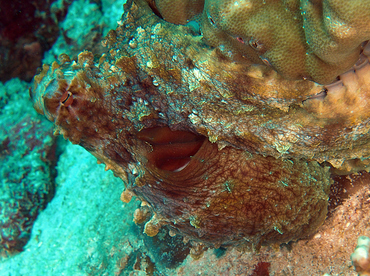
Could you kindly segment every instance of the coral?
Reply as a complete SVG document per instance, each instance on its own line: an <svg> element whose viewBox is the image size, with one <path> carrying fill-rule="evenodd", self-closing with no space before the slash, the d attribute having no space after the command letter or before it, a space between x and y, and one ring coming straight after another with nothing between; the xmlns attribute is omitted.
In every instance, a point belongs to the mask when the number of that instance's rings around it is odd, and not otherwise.
<svg viewBox="0 0 370 276"><path fill-rule="evenodd" d="M30 237L33 224L41 210L43 210L54 194L54 182L55 172L53 168L55 164L55 138L52 131L53 127L49 122L35 118L36 114L27 101L27 91L22 83L18 80L14 80L1 87L2 99L7 98L8 104L1 109L0 119L2 126L0 133L0 160L3 165L0 170L0 253L4 254L5 250L9 253L23 250L23 246L27 243ZM22 106L22 113L14 113Z"/></svg>
<svg viewBox="0 0 370 276"><path fill-rule="evenodd" d="M68 12L63 21L59 23L61 34L51 49L46 54L43 61L45 63L50 63L62 53L68 54L72 57L77 56L83 49L91 50L97 53L101 52L103 47L100 42L102 37L107 34L110 28L115 28L118 17L114 17L116 11L123 12L123 7L122 0L118 1L109 1L99 0L95 1L77 0L76 1L72 1L68 7ZM65 3L55 2L52 8L57 9ZM103 16L104 13L110 14L112 18ZM110 22L116 18L116 21ZM107 5L111 5L108 9ZM120 9L116 6L120 6Z"/></svg>
<svg viewBox="0 0 370 276"><path fill-rule="evenodd" d="M12 78L18 77L25 80L30 81L36 72L36 70L41 64L43 53L49 49L56 40L59 32L58 22L64 18L65 14L65 10L68 5L67 0L60 9L52 9L50 1L40 0L31 2L19 1L1 1L0 8L0 81L4 82Z"/></svg>
<svg viewBox="0 0 370 276"><path fill-rule="evenodd" d="M219 47L226 56L230 56L235 60L247 63L253 63L266 64L272 67L285 77L289 79L308 79L325 84L333 82L337 76L349 70L358 60L360 56L362 43L370 39L369 22L368 24L370 1L353 1L349 4L345 1L322 0L318 1L265 1L229 0L225 1L211 0L205 0L201 23L201 29L205 39L211 46ZM192 6L196 3L203 4L203 1L179 1L181 4L173 2L170 6L166 1L155 1L159 11L165 20L178 24L186 24L194 15L202 12Z"/></svg>
<svg viewBox="0 0 370 276"><path fill-rule="evenodd" d="M352 263L354 266L357 273L358 271L358 275L362 276L366 276L370 275L370 258L369 254L370 240L367 236L362 236L358 238L358 239L356 248L354 252L351 256Z"/></svg>
<svg viewBox="0 0 370 276"><path fill-rule="evenodd" d="M175 268L182 263L185 258L189 255L191 244L184 244L182 236L171 236L171 232L168 234L168 229L164 228L154 237L150 237L144 234L139 235L148 251L150 252L153 257L152 259L160 269L167 268ZM138 229L138 233L141 229Z"/></svg>
<svg viewBox="0 0 370 276"><path fill-rule="evenodd" d="M340 87L328 88L308 80L286 80L269 66L233 62L208 45L188 27L171 24L157 17L146 0L136 0L127 2L121 24L116 31L111 31L104 43L109 48L100 58L87 51L82 52L76 61L63 56L51 65L44 65L41 73L35 77L31 96L35 109L55 124L56 131L74 143L84 147L127 183L127 189L121 198L126 201L135 194L153 214L143 230L150 236L155 236L163 225L193 241L195 256L205 245L213 247L235 245L259 247L264 244L288 242L311 235L323 222L326 214L330 180L328 168L318 162L325 162L339 168L346 160L370 158L369 111L366 107L369 90L369 64L367 60L349 76L344 74ZM147 210L137 212L135 217L139 223L145 220Z"/></svg>

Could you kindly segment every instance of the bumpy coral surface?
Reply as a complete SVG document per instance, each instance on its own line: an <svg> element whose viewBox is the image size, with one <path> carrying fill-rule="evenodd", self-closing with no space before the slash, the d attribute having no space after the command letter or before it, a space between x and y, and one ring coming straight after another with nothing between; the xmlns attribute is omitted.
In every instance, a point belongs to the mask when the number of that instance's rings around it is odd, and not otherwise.
<svg viewBox="0 0 370 276"><path fill-rule="evenodd" d="M136 212L135 221L144 222L148 212L154 216L146 223L144 231L151 236L156 235L161 226L168 225L174 232L210 246L247 244L258 247L262 244L286 242L310 235L325 219L330 180L328 169L317 162L327 162L341 170L353 170L352 160L369 158L369 110L365 107L369 91L369 64L367 58L353 71L341 76L341 83L327 88L307 80L294 81L285 79L269 66L236 63L220 53L220 48L212 48L189 28L168 23L156 15L146 0L136 0L127 2L120 27L115 31L111 31L104 42L110 50L98 58L88 51L79 54L77 62L64 55L50 66L44 65L42 72L35 79L31 94L36 110L55 123L56 132L87 149L117 175L129 183L121 198L126 201L136 194L143 202L143 207Z"/></svg>
<svg viewBox="0 0 370 276"><path fill-rule="evenodd" d="M360 56L362 43L370 39L370 30L368 21L370 17L370 1L346 1L338 0L302 1L286 1L232 0L222 1L216 0L194 1L181 1L181 5L174 2L170 5L164 0L155 1L163 18L171 23L183 24L192 19L196 13L201 13L194 7L200 7L204 4L201 23L204 36L211 46L219 46L225 55L231 55L236 60L248 63L266 63L288 79L311 79L320 83L332 83L338 75L348 70L356 63Z"/></svg>

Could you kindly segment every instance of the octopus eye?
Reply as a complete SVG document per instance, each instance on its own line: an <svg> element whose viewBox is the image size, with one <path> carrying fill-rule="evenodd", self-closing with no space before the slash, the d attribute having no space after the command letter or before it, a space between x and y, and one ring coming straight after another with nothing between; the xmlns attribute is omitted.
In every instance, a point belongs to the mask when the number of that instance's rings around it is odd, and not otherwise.
<svg viewBox="0 0 370 276"><path fill-rule="evenodd" d="M62 105L66 107L70 106L73 102L73 96L71 92L69 91L67 91L61 96L60 101L61 105Z"/></svg>

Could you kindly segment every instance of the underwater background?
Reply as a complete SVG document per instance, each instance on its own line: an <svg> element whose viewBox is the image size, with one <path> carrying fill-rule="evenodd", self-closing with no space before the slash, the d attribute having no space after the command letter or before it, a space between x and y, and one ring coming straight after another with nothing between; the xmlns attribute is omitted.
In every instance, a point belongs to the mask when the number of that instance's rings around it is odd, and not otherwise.
<svg viewBox="0 0 370 276"><path fill-rule="evenodd" d="M335 179L338 194L347 194L341 198L332 197L336 210L329 213L329 217L312 238L280 246L263 247L257 252L244 251L237 248L227 248L209 249L197 258L190 256L191 246L178 235L172 237L165 228L152 238L143 233L144 225L136 225L133 220L135 210L140 207L141 202L136 199L124 204L119 198L125 186L121 179L116 177L83 148L52 134L55 126L34 110L29 94L33 76L40 71L41 64L50 64L64 53L74 57L86 49L96 53L104 51L101 41L111 29L115 29L123 13L124 0L60 0L53 2L38 0L31 4L20 1L10 4L0 3L0 24L2 38L0 52L0 174L0 276L29 275L239 275L257 276L280 275L358 275L354 270L350 257L355 248L358 236L369 235L370 193L368 188L370 179L366 172Z"/></svg>

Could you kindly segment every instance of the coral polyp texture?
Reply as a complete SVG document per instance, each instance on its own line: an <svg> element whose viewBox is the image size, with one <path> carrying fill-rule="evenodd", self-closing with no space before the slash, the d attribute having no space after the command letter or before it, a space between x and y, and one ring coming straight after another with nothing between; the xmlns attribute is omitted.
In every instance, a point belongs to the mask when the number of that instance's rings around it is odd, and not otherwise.
<svg viewBox="0 0 370 276"><path fill-rule="evenodd" d="M330 166L340 173L346 173L366 168L370 156L369 137L369 109L365 107L369 97L370 67L366 54L369 47L363 42L354 50L357 59L350 62L352 67L361 53L361 66L340 76L341 81L330 86L324 86L308 80L290 80L275 66L238 62L222 53L222 47L212 47L189 27L167 22L160 17L159 1L134 0L126 2L124 15L116 31L111 31L103 42L108 48L102 56L96 56L87 51L80 53L76 61L62 54L57 62L44 66L40 74L35 77L31 96L35 109L55 124L55 132L88 150L125 182L127 186L121 197L126 202L136 195L142 202L142 207L135 212L135 223L145 223L144 232L154 237L163 225L169 227L172 234L180 234L194 243L193 255L203 247L236 246L258 248L262 245L287 242L310 236L325 221L331 180L329 170ZM205 1L203 13L209 13L221 6ZM280 49L287 58L280 63L290 65L295 56ZM267 1L266 11L280 11L281 7ZM191 2L191 9L197 10L202 1L184 1L183 4ZM218 17L212 14L212 18L217 26Z"/></svg>
<svg viewBox="0 0 370 276"><path fill-rule="evenodd" d="M164 19L172 23L183 24L187 22L182 18L192 19L203 3L204 5L201 23L203 35L210 45L220 47L225 55L232 56L235 60L247 63L266 63L288 79L310 79L320 83L332 83L338 75L348 70L356 63L360 56L362 43L370 39L369 19L370 15L370 1L354 1L330 0L312 1L232 0L220 1L216 0L194 1L183 1L182 5L173 4L168 6L168 1L157 0L156 3ZM191 2L191 5L184 2Z"/></svg>

